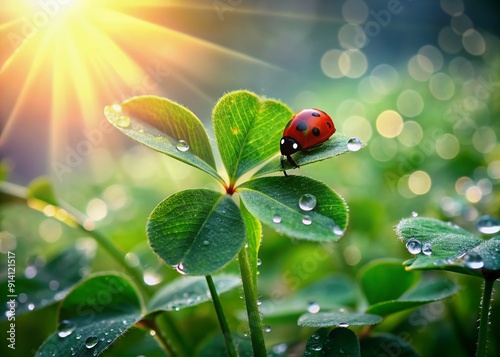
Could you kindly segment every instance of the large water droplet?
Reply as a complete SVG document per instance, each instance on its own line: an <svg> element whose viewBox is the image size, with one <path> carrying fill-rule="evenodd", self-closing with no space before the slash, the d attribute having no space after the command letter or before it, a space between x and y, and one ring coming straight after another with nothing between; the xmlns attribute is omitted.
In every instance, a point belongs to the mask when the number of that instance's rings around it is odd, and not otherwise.
<svg viewBox="0 0 500 357"><path fill-rule="evenodd" d="M422 248L421 251L426 255L431 255L432 253L432 247L431 243L427 243L429 242L422 244Z"/></svg>
<svg viewBox="0 0 500 357"><path fill-rule="evenodd" d="M418 240L414 238L412 238L406 243L406 247L408 251L412 254L418 254L421 252L422 248L422 243Z"/></svg>
<svg viewBox="0 0 500 357"><path fill-rule="evenodd" d="M99 340L96 336L91 336L86 339L85 344L86 348L91 349L95 347L98 344Z"/></svg>
<svg viewBox="0 0 500 357"><path fill-rule="evenodd" d="M347 146L348 150L355 152L356 151L360 150L362 146L362 143L360 139L355 137L348 139Z"/></svg>
<svg viewBox="0 0 500 357"><path fill-rule="evenodd" d="M268 325L266 325L264 329L264 331L268 333L269 332L271 332L271 327Z"/></svg>
<svg viewBox="0 0 500 357"><path fill-rule="evenodd" d="M342 322L338 324L338 327L345 328L349 327L349 324L346 322Z"/></svg>
<svg viewBox="0 0 500 357"><path fill-rule="evenodd" d="M177 142L176 149L182 152L185 152L189 150L189 144L184 140L180 140Z"/></svg>
<svg viewBox="0 0 500 357"><path fill-rule="evenodd" d="M182 263L179 263L175 268L179 273L184 275L185 274L187 273L184 271L184 267Z"/></svg>
<svg viewBox="0 0 500 357"><path fill-rule="evenodd" d="M306 217L305 215L302 219L302 223L305 225L310 225L312 224L312 220L311 217L306 215Z"/></svg>
<svg viewBox="0 0 500 357"><path fill-rule="evenodd" d="M58 327L58 333L57 333L59 337L64 338L72 334L76 327L75 323L71 322L73 321L66 320L62 320Z"/></svg>
<svg viewBox="0 0 500 357"><path fill-rule="evenodd" d="M317 200L315 196L311 194L305 194L300 197L299 202L299 207L304 211L310 211L314 209L317 203Z"/></svg>
<svg viewBox="0 0 500 357"><path fill-rule="evenodd" d="M413 211L411 212L411 216L415 218L418 217L419 214L417 213L419 212Z"/></svg>
<svg viewBox="0 0 500 357"><path fill-rule="evenodd" d="M320 311L320 305L315 301L309 301L307 308L307 311L310 313L316 313Z"/></svg>
<svg viewBox="0 0 500 357"><path fill-rule="evenodd" d="M146 268L143 275L143 280L146 284L151 286L159 284L162 280L162 276L155 271L154 269L150 268Z"/></svg>
<svg viewBox="0 0 500 357"><path fill-rule="evenodd" d="M278 223L277 224L281 223L282 219L281 216L277 215L274 215L272 219L274 223Z"/></svg>
<svg viewBox="0 0 500 357"><path fill-rule="evenodd" d="M494 234L499 232L500 230L500 220L496 220L496 219L489 215L485 215L481 217L480 217L478 221L477 222L477 229L480 233L487 234Z"/></svg>
<svg viewBox="0 0 500 357"><path fill-rule="evenodd" d="M481 256L477 253L473 251L468 251L463 257L466 267L470 268L471 269L479 269L483 267L484 267L484 262Z"/></svg>

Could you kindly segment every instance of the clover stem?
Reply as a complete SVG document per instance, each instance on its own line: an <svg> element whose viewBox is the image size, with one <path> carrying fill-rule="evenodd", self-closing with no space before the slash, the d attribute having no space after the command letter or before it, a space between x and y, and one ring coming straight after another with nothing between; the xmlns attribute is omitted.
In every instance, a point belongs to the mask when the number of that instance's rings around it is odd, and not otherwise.
<svg viewBox="0 0 500 357"><path fill-rule="evenodd" d="M486 278L484 282L483 294L482 298L481 307L481 312L478 337L476 357L482 357L486 356L486 350L487 340L489 321L489 314L491 298L495 279L490 279Z"/></svg>
<svg viewBox="0 0 500 357"><path fill-rule="evenodd" d="M267 355L263 333L260 315L257 303L258 298L257 293L256 282L253 281L248 257L245 246L243 247L238 254L238 259L243 285L246 306L254 354L257 357L264 357Z"/></svg>
<svg viewBox="0 0 500 357"><path fill-rule="evenodd" d="M229 327L228 323L223 310L214 282L210 274L205 276L211 295L214 307L216 311L219 322L224 338L228 354L235 357L238 356Z"/></svg>

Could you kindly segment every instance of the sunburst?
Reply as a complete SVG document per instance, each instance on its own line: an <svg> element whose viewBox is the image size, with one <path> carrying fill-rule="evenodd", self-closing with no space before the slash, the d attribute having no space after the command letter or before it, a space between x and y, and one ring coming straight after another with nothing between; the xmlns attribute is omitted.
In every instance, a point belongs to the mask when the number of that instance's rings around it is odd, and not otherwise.
<svg viewBox="0 0 500 357"><path fill-rule="evenodd" d="M97 127L97 121L103 119L102 112L104 105L139 94L159 94L164 83L174 80L203 98L213 100L209 95L199 88L193 80L219 58L248 62L258 66L274 67L256 58L165 26L158 21L158 12L167 12L175 9L203 11L217 11L212 6L206 7L182 1L145 0L140 2L127 0L20 0L3 6L0 28L1 47L0 90L2 97L0 147L14 143L19 147L19 142L33 137L33 131L45 146L47 163L70 142L76 128ZM40 151L33 155L43 156ZM35 148L41 143L33 143Z"/></svg>

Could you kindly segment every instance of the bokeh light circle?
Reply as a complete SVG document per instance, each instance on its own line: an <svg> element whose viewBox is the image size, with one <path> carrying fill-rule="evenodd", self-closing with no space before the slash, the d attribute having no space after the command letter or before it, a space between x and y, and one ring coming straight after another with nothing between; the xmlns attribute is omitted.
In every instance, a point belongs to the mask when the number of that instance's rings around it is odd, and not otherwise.
<svg viewBox="0 0 500 357"><path fill-rule="evenodd" d="M419 115L422 111L424 107L424 102L422 96L417 92L413 90L409 89L400 93L397 99L397 108L401 114L407 117L414 117Z"/></svg>
<svg viewBox="0 0 500 357"><path fill-rule="evenodd" d="M457 156L460 150L460 145L458 139L452 134L447 133L438 137L436 141L436 153L442 158L448 160L452 159Z"/></svg>
<svg viewBox="0 0 500 357"><path fill-rule="evenodd" d="M386 64L382 64L377 66L372 70L370 78L371 84L374 89L379 92L383 94L388 94L395 90L399 82L399 75L396 70L391 66Z"/></svg>
<svg viewBox="0 0 500 357"><path fill-rule="evenodd" d="M372 127L370 122L363 116L354 115L347 118L344 122L342 126L342 131L343 135L350 137L357 137L365 142L369 141L372 135Z"/></svg>
<svg viewBox="0 0 500 357"><path fill-rule="evenodd" d="M414 194L419 195L423 195L427 193L431 189L432 181L429 175L424 171L419 170L414 172L409 176L408 180L408 184L409 188Z"/></svg>
<svg viewBox="0 0 500 357"><path fill-rule="evenodd" d="M484 127L477 128L474 133L472 138L472 142L474 146L477 151L484 154L493 151L497 144L497 137L495 131L491 128L486 126L482 126Z"/></svg>
<svg viewBox="0 0 500 357"><path fill-rule="evenodd" d="M399 135L403 128L403 120L400 114L393 110L387 110L379 114L376 121L376 128L380 135L387 138L393 138Z"/></svg>
<svg viewBox="0 0 500 357"><path fill-rule="evenodd" d="M452 28L447 26L441 29L438 36L438 43L441 49L446 52L450 54L457 54L462 48L462 36L456 33Z"/></svg>
<svg viewBox="0 0 500 357"><path fill-rule="evenodd" d="M397 139L404 145L408 147L412 147L419 144L423 138L423 130L421 126L418 122L412 121L406 121L403 126L402 130Z"/></svg>
<svg viewBox="0 0 500 357"><path fill-rule="evenodd" d="M462 14L464 10L464 4L462 0L441 0L440 3L442 10L446 13L451 16L454 16Z"/></svg>
<svg viewBox="0 0 500 357"><path fill-rule="evenodd" d="M433 75L429 83L429 87L430 91L434 97L440 100L448 100L454 95L455 91L455 85L451 77L444 73L440 72Z"/></svg>
<svg viewBox="0 0 500 357"><path fill-rule="evenodd" d="M361 0L346 0L342 7L342 14L344 18L348 23L353 24L360 24L364 22L367 18L369 9L365 1Z"/></svg>
<svg viewBox="0 0 500 357"><path fill-rule="evenodd" d="M483 37L477 30L473 29L469 29L463 33L462 39L462 43L465 50L469 53L473 55L482 55L486 50L486 45L485 41Z"/></svg>
<svg viewBox="0 0 500 357"><path fill-rule="evenodd" d="M339 66L339 59L343 52L343 51L337 49L333 49L324 53L321 59L320 64L322 70L325 75L331 78L337 79L342 77L343 74Z"/></svg>
<svg viewBox="0 0 500 357"><path fill-rule="evenodd" d="M347 77L352 78L358 78L362 76L366 71L368 67L368 62L366 57L364 53L358 50L352 49L343 52L339 58L338 62L341 73Z"/></svg>

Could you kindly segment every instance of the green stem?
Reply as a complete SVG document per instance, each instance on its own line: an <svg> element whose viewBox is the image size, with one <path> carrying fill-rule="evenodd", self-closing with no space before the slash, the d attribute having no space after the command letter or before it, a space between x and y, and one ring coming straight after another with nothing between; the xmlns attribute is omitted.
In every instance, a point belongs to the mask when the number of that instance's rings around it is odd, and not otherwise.
<svg viewBox="0 0 500 357"><path fill-rule="evenodd" d="M227 320L224 313L215 285L211 276L205 276L211 295L214 307L216 311L220 326L224 337L227 350L229 356L234 357L238 356L232 337Z"/></svg>
<svg viewBox="0 0 500 357"><path fill-rule="evenodd" d="M254 282L252 276L246 248L242 248L239 253L238 258L243 285L246 306L254 354L257 357L264 357L267 355L264 338L260 315L257 303L258 298L257 293L256 282Z"/></svg>
<svg viewBox="0 0 500 357"><path fill-rule="evenodd" d="M486 356L486 350L487 340L489 321L489 312L492 292L495 279L490 279L486 278L485 280L481 305L481 312L478 339L476 357L482 357Z"/></svg>

